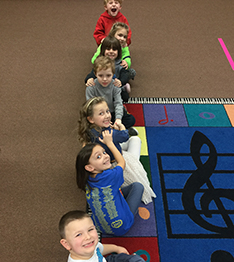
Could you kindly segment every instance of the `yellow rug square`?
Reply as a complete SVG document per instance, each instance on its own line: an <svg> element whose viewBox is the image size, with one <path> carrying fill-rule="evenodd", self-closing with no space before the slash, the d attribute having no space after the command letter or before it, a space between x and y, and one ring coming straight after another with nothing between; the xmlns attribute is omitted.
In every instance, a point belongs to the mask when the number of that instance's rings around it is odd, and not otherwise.
<svg viewBox="0 0 234 262"><path fill-rule="evenodd" d="M141 151L141 156L148 156L148 148L147 144L146 135L145 127L138 127L134 126L134 128L136 128L139 134L138 136L139 136L142 142Z"/></svg>

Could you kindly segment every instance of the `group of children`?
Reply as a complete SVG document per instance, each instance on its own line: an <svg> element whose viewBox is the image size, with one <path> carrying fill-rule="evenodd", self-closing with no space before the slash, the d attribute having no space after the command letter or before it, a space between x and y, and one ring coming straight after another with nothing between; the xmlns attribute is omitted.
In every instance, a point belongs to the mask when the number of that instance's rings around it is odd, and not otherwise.
<svg viewBox="0 0 234 262"><path fill-rule="evenodd" d="M78 133L82 148L78 154L76 161L76 178L78 187L85 192L87 201L92 213L92 219L84 211L72 211L65 214L60 220L59 227L61 238L61 243L70 253L68 262L77 261L107 261L111 262L124 261L144 261L139 255L129 255L125 248L114 245L103 245L99 243L96 228L102 233L120 236L126 234L133 224L135 215L141 202L145 204L152 202L152 198L156 197L150 186L147 175L140 161L141 141L133 127L135 120L134 116L128 113L122 102L128 102L130 89L129 80L135 76L135 71L131 69L131 59L128 46L131 42L131 31L126 18L121 14L122 0L104 0L105 11L98 20L94 33L94 38L99 46L92 59L93 70L86 78L86 101L81 108L78 123ZM105 258L102 256L115 252Z"/></svg>

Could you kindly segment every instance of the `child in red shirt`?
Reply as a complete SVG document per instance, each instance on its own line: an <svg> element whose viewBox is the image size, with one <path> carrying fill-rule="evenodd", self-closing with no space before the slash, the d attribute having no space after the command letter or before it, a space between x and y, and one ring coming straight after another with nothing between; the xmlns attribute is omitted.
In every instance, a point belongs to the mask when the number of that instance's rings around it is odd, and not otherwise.
<svg viewBox="0 0 234 262"><path fill-rule="evenodd" d="M132 33L128 22L126 18L120 11L122 7L122 1L124 0L104 0L104 7L106 11L100 16L97 22L94 33L93 35L95 39L98 46L100 45L103 40L109 33L113 24L117 22L121 22L125 23L129 26L129 30L127 42L128 47L131 43L131 35Z"/></svg>

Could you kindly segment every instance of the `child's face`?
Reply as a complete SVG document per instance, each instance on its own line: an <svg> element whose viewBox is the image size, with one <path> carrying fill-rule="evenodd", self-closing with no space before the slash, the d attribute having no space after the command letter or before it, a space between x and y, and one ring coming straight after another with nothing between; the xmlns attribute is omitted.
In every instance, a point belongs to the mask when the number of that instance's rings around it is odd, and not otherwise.
<svg viewBox="0 0 234 262"><path fill-rule="evenodd" d="M113 77L113 73L111 68L107 68L107 69L98 70L96 74L97 79L100 84L104 87L107 87L111 82Z"/></svg>
<svg viewBox="0 0 234 262"><path fill-rule="evenodd" d="M111 119L111 115L110 111L106 102L102 102L94 106L93 111L93 115L92 117L88 117L88 121L91 123L96 125L102 128L106 128L110 126Z"/></svg>
<svg viewBox="0 0 234 262"><path fill-rule="evenodd" d="M126 46L127 36L127 30L124 28L119 29L115 34L114 37L118 39L121 45L121 47L125 47Z"/></svg>
<svg viewBox="0 0 234 262"><path fill-rule="evenodd" d="M73 259L84 260L91 258L98 242L98 235L95 227L91 218L86 217L84 218L79 220L75 220L71 222L65 227L65 231L66 239L61 239L61 243L66 249L70 251L71 256Z"/></svg>
<svg viewBox="0 0 234 262"><path fill-rule="evenodd" d="M105 9L108 13L110 16L115 17L116 17L118 13L121 9L122 8L119 2L114 0L110 0L105 7Z"/></svg>
<svg viewBox="0 0 234 262"><path fill-rule="evenodd" d="M106 49L104 53L104 55L108 57L112 60L115 60L117 58L118 54L118 50L113 50L111 47L110 49Z"/></svg>
<svg viewBox="0 0 234 262"><path fill-rule="evenodd" d="M96 145L93 149L92 153L89 160L89 164L85 166L86 170L87 170L94 174L102 173L105 170L110 169L112 165L111 166L110 156L106 153L104 148L100 145Z"/></svg>

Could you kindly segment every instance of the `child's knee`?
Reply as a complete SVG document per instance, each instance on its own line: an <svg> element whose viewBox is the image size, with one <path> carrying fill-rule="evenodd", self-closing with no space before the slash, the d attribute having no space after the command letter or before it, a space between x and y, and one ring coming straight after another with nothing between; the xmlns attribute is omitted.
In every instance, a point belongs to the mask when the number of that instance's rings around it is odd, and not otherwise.
<svg viewBox="0 0 234 262"><path fill-rule="evenodd" d="M139 182L135 182L135 188L138 192L143 194L144 188L144 186Z"/></svg>
<svg viewBox="0 0 234 262"><path fill-rule="evenodd" d="M130 141L134 140L134 143L139 142L137 143L141 143L141 140L139 136L132 136L129 138L129 142Z"/></svg>

